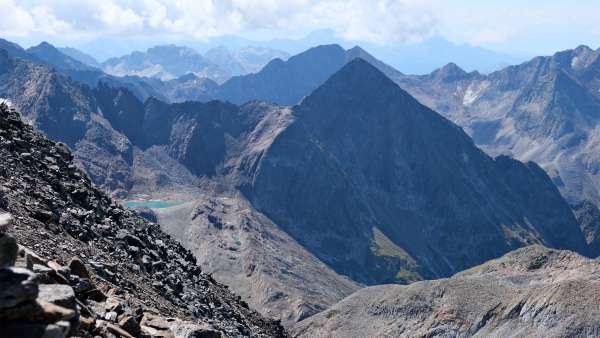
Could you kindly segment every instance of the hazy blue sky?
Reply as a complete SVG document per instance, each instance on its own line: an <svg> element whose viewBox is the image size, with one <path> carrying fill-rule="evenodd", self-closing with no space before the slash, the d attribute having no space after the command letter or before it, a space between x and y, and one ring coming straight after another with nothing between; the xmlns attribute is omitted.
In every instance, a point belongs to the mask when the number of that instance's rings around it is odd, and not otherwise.
<svg viewBox="0 0 600 338"><path fill-rule="evenodd" d="M465 43L505 52L531 54L546 54L583 44L596 48L600 47L600 1L596 0L519 0L486 1L448 0L195 0L46 0L0 0L3 18L0 22L0 36L27 46L46 40L59 45L79 46L98 38L121 39L136 39L160 42L175 42L179 40L201 40L226 34L234 34L254 39L297 38L315 29L332 28L341 38L387 45L413 43L432 36L440 36L456 43Z"/></svg>

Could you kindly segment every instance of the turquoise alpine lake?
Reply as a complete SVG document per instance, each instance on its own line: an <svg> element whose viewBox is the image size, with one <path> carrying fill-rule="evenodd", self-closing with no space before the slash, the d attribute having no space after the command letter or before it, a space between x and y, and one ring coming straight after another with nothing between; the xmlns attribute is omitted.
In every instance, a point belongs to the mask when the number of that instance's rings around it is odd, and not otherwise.
<svg viewBox="0 0 600 338"><path fill-rule="evenodd" d="M143 206L141 207L147 207L153 209L157 209L166 208L178 205L185 203L185 201L175 200L130 200L125 202L124 200L123 205L128 208Z"/></svg>

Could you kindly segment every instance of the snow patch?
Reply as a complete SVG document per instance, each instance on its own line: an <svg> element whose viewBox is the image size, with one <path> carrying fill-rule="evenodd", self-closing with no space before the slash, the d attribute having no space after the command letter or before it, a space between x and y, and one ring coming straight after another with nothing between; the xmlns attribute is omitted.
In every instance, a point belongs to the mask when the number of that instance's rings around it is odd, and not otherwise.
<svg viewBox="0 0 600 338"><path fill-rule="evenodd" d="M582 57L576 56L572 58L571 63L571 67L572 69L576 69L581 68L583 61Z"/></svg>
<svg viewBox="0 0 600 338"><path fill-rule="evenodd" d="M5 104L9 107L12 107L12 102L8 99L4 98L0 98L0 104L4 103Z"/></svg>
<svg viewBox="0 0 600 338"><path fill-rule="evenodd" d="M480 83L473 83L467 87L463 99L463 105L468 106L474 103L480 97L484 90L488 88L489 84L488 80Z"/></svg>

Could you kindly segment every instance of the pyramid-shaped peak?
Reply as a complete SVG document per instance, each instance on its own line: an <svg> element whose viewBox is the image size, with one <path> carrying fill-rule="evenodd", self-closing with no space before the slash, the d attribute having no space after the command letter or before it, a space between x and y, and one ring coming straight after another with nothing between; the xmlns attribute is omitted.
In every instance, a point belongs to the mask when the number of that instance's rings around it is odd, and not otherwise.
<svg viewBox="0 0 600 338"><path fill-rule="evenodd" d="M383 96L392 94L393 97L413 98L403 90L383 73L369 62L361 58L355 58L350 61L334 74L322 85L303 101L303 105L315 102L320 102L333 100L340 101L351 101L363 104L367 104L374 101Z"/></svg>

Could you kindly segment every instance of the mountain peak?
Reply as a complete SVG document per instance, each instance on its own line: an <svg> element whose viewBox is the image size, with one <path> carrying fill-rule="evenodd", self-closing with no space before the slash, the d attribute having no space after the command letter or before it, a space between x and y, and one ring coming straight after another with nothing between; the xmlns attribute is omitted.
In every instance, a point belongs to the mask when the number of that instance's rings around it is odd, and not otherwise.
<svg viewBox="0 0 600 338"><path fill-rule="evenodd" d="M28 49L27 52L32 53L42 53L40 52L47 53L60 53L57 48L51 44L45 41L44 41L39 44Z"/></svg>
<svg viewBox="0 0 600 338"><path fill-rule="evenodd" d="M401 89L381 71L364 59L358 57L353 59L346 64L337 72L333 75L321 86L303 101L302 105L309 105L313 102L319 103L324 101L337 100L352 101L359 105L370 104L385 95L389 95L392 91L397 93L391 94L394 96L400 95L401 96L410 97L410 95Z"/></svg>
<svg viewBox="0 0 600 338"><path fill-rule="evenodd" d="M436 78L443 81L452 81L459 80L468 76L468 73L457 65L455 63L451 62L433 72L432 75Z"/></svg>

